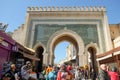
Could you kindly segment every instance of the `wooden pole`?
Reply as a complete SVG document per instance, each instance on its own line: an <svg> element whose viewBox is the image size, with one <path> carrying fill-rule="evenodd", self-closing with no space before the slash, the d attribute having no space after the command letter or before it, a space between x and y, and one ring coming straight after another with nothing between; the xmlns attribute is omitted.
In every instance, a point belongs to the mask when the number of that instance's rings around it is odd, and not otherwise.
<svg viewBox="0 0 120 80"><path fill-rule="evenodd" d="M120 74L120 62L118 56L119 55L116 55L116 59L118 67L118 71Z"/></svg>

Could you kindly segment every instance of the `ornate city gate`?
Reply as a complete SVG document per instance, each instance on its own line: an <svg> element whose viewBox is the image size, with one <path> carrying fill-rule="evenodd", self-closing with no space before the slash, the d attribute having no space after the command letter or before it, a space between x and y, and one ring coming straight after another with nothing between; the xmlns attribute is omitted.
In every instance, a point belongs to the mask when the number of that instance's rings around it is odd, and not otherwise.
<svg viewBox="0 0 120 80"><path fill-rule="evenodd" d="M89 63L91 61L94 67L97 63L96 62L96 55L97 53L101 53L111 49L111 44L109 30L107 18L106 11L104 7L28 7L27 13L26 22L24 25L24 33L26 34L24 38L22 38L26 41L22 43L28 47L33 48L36 50L36 56L37 56L41 59L39 63L38 61L38 67L39 67L43 66L40 64L46 64L46 65L50 64L54 64L54 50L57 44L65 40L71 42L75 47L77 51L77 55L79 59L79 65L82 66Z"/></svg>

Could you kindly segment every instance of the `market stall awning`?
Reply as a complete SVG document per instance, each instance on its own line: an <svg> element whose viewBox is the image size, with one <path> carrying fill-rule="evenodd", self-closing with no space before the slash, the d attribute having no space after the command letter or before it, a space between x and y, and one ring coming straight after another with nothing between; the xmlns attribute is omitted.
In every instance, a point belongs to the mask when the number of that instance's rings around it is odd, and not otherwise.
<svg viewBox="0 0 120 80"><path fill-rule="evenodd" d="M101 63L108 63L113 62L119 60L120 60L120 46L118 47L117 47L104 53L103 53L96 55L97 59L97 61L99 61Z"/></svg>
<svg viewBox="0 0 120 80"><path fill-rule="evenodd" d="M35 50L31 48L29 48L25 46L24 45L25 48L34 53L35 53Z"/></svg>
<svg viewBox="0 0 120 80"><path fill-rule="evenodd" d="M35 55L25 54L27 53L22 53L24 57L37 61L41 61L40 60L39 58L34 56Z"/></svg>
<svg viewBox="0 0 120 80"><path fill-rule="evenodd" d="M35 54L35 50L31 48L29 48L25 46L24 46L21 44L17 42L16 42L18 47L18 51L21 51L25 53L32 54L34 55Z"/></svg>
<svg viewBox="0 0 120 80"><path fill-rule="evenodd" d="M112 54L113 56L114 54L114 52L120 51L120 46L118 47L117 47L104 53L102 53L97 55L96 54L97 58L101 58Z"/></svg>

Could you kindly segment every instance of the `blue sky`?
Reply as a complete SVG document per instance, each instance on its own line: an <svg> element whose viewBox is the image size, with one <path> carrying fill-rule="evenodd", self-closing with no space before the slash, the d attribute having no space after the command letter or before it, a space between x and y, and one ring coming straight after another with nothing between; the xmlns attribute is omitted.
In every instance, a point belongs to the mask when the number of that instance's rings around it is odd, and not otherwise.
<svg viewBox="0 0 120 80"><path fill-rule="evenodd" d="M105 6L107 11L108 19L109 24L115 24L120 23L120 0L0 0L0 22L6 23L9 24L7 29L7 33L8 31L12 31L12 32L16 29L22 24L24 24L25 20L26 12L27 7L30 6L44 6L42 7L47 6ZM66 46L62 46L62 48L64 47ZM63 44L65 44L64 42ZM66 44L68 44L67 42Z"/></svg>

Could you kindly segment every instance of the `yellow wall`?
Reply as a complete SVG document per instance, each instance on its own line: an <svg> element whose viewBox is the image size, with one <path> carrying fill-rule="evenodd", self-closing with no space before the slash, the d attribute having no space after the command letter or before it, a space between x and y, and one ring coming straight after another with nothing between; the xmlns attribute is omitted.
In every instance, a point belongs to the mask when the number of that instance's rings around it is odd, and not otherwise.
<svg viewBox="0 0 120 80"><path fill-rule="evenodd" d="M110 30L111 40L113 40L119 36L120 36L120 23L118 24L109 24Z"/></svg>

